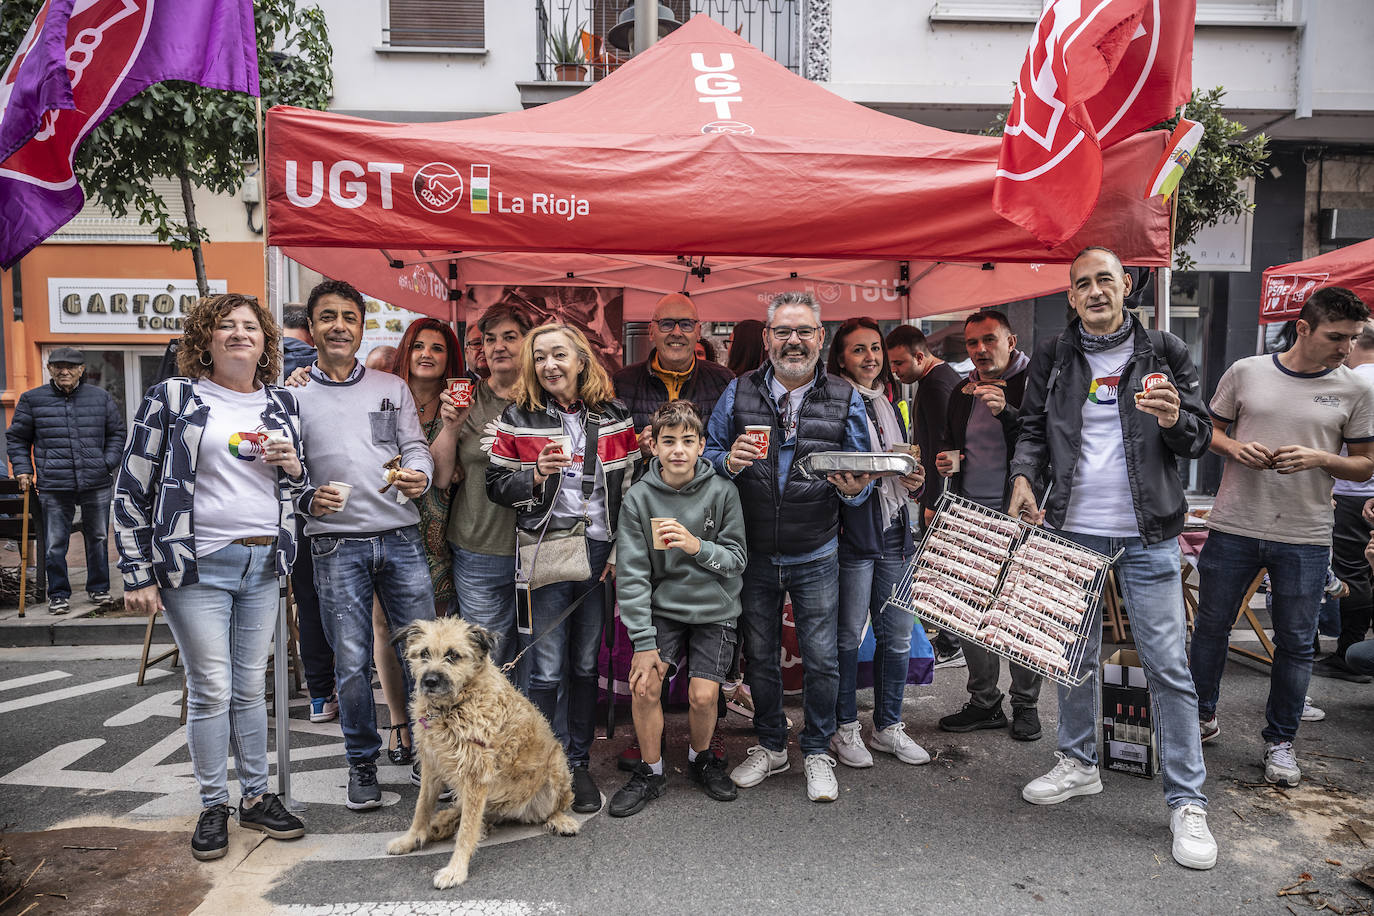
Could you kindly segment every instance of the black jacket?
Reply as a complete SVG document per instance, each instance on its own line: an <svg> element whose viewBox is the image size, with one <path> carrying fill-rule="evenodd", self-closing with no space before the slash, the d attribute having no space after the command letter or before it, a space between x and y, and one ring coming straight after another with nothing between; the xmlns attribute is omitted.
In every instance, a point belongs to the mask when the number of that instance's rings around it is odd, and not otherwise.
<svg viewBox="0 0 1374 916"><path fill-rule="evenodd" d="M1182 531L1187 507L1177 457L1198 458L1208 450L1213 426L1201 399L1199 378L1182 340L1169 333L1144 329L1137 323L1133 338L1134 350L1121 374L1118 397L1128 477L1140 536L1147 545L1177 536ZM1078 318L1065 331L1038 346L1031 362L1020 418L1021 429L1008 477L1025 476L1038 495L1050 479L1054 487L1045 506L1047 525L1058 528L1064 523L1081 446L1082 406L1087 396L1092 374L1080 342ZM1178 422L1170 429L1161 429L1156 418L1135 408L1134 392L1142 390L1141 379L1154 371L1166 374L1178 390L1182 401Z"/></svg>
<svg viewBox="0 0 1374 916"><path fill-rule="evenodd" d="M16 405L7 435L8 455L15 475L33 474L37 464L36 482L40 489L58 491L85 491L111 486L114 473L120 466L126 433L123 417L109 392L82 380L72 392L64 392L53 382L22 393Z"/></svg>
<svg viewBox="0 0 1374 916"><path fill-rule="evenodd" d="M962 451L965 446L968 423L976 398L973 394L966 394L963 383L954 389L948 405L945 427L937 451L956 450ZM1005 395L1006 405L996 417L1001 424L1009 462L1014 454L1020 430L1020 408L1023 401L1029 371L1028 367L1006 378ZM959 472L950 478L949 489L957 495L963 495L963 473ZM1008 475L1003 494L1003 509L1010 495L1010 479ZM937 491L940 478L934 480Z"/></svg>
<svg viewBox="0 0 1374 916"><path fill-rule="evenodd" d="M651 351L649 358L642 362L625 367L614 375L613 382L617 399L623 402L632 413L636 428L641 430L650 423L653 413L668 401L667 385L650 369L656 351ZM679 397L693 402L699 410L704 424L710 417L716 402L735 376L726 368L708 360L697 359L694 370L681 389Z"/></svg>
<svg viewBox="0 0 1374 916"><path fill-rule="evenodd" d="M959 374L946 362L931 369L920 381L914 400L915 409L911 424L913 442L919 446L927 484L922 492L921 501L923 508L935 510L942 488L937 485L940 479L935 466L935 459L947 420L947 412L951 396L963 381Z"/></svg>

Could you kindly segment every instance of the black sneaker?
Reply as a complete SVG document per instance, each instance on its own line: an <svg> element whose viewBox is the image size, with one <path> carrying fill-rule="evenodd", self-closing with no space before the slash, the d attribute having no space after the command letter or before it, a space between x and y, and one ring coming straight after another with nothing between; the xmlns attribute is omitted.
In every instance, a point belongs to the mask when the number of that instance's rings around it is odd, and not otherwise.
<svg viewBox="0 0 1374 916"><path fill-rule="evenodd" d="M609 803L608 812L612 817L627 817L636 814L643 809L650 799L659 797L666 793L666 775L654 775L649 765L640 761L634 769L630 778L626 785L615 793ZM586 767L574 768L574 775L580 768L585 771ZM575 802L573 810L578 810Z"/></svg>
<svg viewBox="0 0 1374 916"><path fill-rule="evenodd" d="M350 766L346 805L351 810L362 810L380 807L382 803L381 791L377 781L377 768L374 762L354 764Z"/></svg>
<svg viewBox="0 0 1374 916"><path fill-rule="evenodd" d="M1037 707L1032 706L1028 707L1013 707L1013 715L1011 727L1011 737L1016 740L1023 741L1032 741L1039 740L1042 736L1042 730ZM1000 714L1000 705L998 710Z"/></svg>
<svg viewBox="0 0 1374 916"><path fill-rule="evenodd" d="M191 839L192 854L197 860L206 861L220 858L226 854L228 845L228 833L227 824L233 810L225 803L208 807L203 810Z"/></svg>
<svg viewBox="0 0 1374 916"><path fill-rule="evenodd" d="M420 786L422 781L420 760L416 759L411 768L411 783L415 786ZM442 787L437 801L444 802L450 802L454 797L454 792L446 783Z"/></svg>
<svg viewBox="0 0 1374 916"><path fill-rule="evenodd" d="M238 810L238 820L240 827L259 830L275 839L295 839L304 835L305 827L302 821L287 810L275 793L265 793L256 805L250 808L245 808L241 799Z"/></svg>
<svg viewBox="0 0 1374 916"><path fill-rule="evenodd" d="M1367 684L1374 680L1370 675L1362 674L1351 669L1343 657L1335 652L1313 662L1311 674L1323 677L1345 680L1354 683Z"/></svg>
<svg viewBox="0 0 1374 916"><path fill-rule="evenodd" d="M96 592L92 593L88 593L91 602L100 607L103 607L112 603L111 593L107 592Z"/></svg>
<svg viewBox="0 0 1374 916"><path fill-rule="evenodd" d="M728 775L726 763L710 749L698 754L696 760L689 764L689 773L694 782L700 785L708 796L717 801L734 801L738 796L738 789Z"/></svg>
<svg viewBox="0 0 1374 916"><path fill-rule="evenodd" d="M969 701L959 712L944 717L939 720L939 727L943 730L953 732L968 732L980 729L1005 728L1009 724L1000 704L991 708L980 707Z"/></svg>
<svg viewBox="0 0 1374 916"><path fill-rule="evenodd" d="M587 764L580 764L571 768L574 797L572 811L579 813L594 813L600 810L602 806L602 799L601 794L590 772Z"/></svg>
<svg viewBox="0 0 1374 916"><path fill-rule="evenodd" d="M55 615L62 615L68 613L70 608L69 599L64 597L54 597L49 599L48 606L49 613Z"/></svg>
<svg viewBox="0 0 1374 916"><path fill-rule="evenodd" d="M967 662L962 647L956 646L946 652L936 648L934 656L934 667L938 669L967 667Z"/></svg>

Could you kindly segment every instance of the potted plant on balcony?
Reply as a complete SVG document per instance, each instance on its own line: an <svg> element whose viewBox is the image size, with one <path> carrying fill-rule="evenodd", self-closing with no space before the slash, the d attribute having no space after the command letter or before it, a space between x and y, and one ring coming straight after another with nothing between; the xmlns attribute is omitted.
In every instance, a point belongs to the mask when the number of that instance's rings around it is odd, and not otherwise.
<svg viewBox="0 0 1374 916"><path fill-rule="evenodd" d="M585 77L584 65L586 61L582 45L582 25L580 21L570 27L568 20L568 11L564 10L561 32L550 29L547 39L547 47L558 81L582 81Z"/></svg>

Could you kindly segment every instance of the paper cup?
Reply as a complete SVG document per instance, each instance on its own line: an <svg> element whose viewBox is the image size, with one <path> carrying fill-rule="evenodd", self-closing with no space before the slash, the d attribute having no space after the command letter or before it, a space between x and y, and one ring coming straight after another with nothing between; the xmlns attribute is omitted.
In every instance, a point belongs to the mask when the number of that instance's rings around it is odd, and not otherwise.
<svg viewBox="0 0 1374 916"><path fill-rule="evenodd" d="M570 458L572 457L571 446L571 437L565 434L549 436L550 442L558 448L558 452Z"/></svg>
<svg viewBox="0 0 1374 916"><path fill-rule="evenodd" d="M750 425L745 427L745 434L749 441L753 444L765 455L768 454L771 431L772 426L764 425Z"/></svg>
<svg viewBox="0 0 1374 916"><path fill-rule="evenodd" d="M265 443L268 445L291 445L291 439L284 431L273 429L265 432Z"/></svg>
<svg viewBox="0 0 1374 916"><path fill-rule="evenodd" d="M342 492L343 502L340 507L340 512L346 506L348 499L353 488L351 484L330 480L328 485Z"/></svg>
<svg viewBox="0 0 1374 916"><path fill-rule="evenodd" d="M447 379L448 391L458 408L471 406L473 393L473 382L469 377Z"/></svg>
<svg viewBox="0 0 1374 916"><path fill-rule="evenodd" d="M961 453L957 450L950 450L939 453L942 455L949 456L952 464L952 472L957 474L960 470L961 464Z"/></svg>
<svg viewBox="0 0 1374 916"><path fill-rule="evenodd" d="M661 532L661 527L664 522L675 520L671 518L654 517L650 519L654 549L659 550L668 550L668 545L663 539Z"/></svg>
<svg viewBox="0 0 1374 916"><path fill-rule="evenodd" d="M1142 378L1142 386L1144 391L1148 391L1154 387L1160 384L1166 383L1168 380L1167 376L1162 373L1152 373Z"/></svg>

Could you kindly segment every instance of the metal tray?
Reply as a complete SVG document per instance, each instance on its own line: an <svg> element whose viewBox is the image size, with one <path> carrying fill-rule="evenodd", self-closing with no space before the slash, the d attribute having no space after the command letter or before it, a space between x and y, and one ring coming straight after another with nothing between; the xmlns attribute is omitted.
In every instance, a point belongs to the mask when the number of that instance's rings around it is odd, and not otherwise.
<svg viewBox="0 0 1374 916"><path fill-rule="evenodd" d="M835 473L869 474L875 476L901 476L914 473L918 466L917 460L908 454L893 452L866 452L826 451L813 453L796 462L794 466L808 479L816 479Z"/></svg>

